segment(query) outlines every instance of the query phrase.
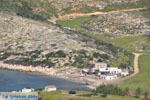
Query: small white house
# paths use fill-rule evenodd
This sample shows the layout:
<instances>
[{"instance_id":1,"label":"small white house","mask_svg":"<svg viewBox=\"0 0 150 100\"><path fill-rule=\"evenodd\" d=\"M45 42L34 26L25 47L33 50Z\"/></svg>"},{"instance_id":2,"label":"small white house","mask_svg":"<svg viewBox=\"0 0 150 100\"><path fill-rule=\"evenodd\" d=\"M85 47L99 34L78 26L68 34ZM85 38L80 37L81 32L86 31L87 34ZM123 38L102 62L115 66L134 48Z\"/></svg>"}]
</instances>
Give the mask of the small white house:
<instances>
[{"instance_id":1,"label":"small white house","mask_svg":"<svg viewBox=\"0 0 150 100\"><path fill-rule=\"evenodd\" d=\"M107 67L107 63L99 62L95 63L95 67L94 65L95 68Z\"/></svg>"},{"instance_id":2,"label":"small white house","mask_svg":"<svg viewBox=\"0 0 150 100\"><path fill-rule=\"evenodd\" d=\"M56 91L56 89L57 91L56 86L52 85L47 86L45 87L45 91L49 92L52 91Z\"/></svg>"},{"instance_id":3,"label":"small white house","mask_svg":"<svg viewBox=\"0 0 150 100\"><path fill-rule=\"evenodd\" d=\"M100 75L100 79L107 80L113 80L118 78L117 75Z\"/></svg>"},{"instance_id":4,"label":"small white house","mask_svg":"<svg viewBox=\"0 0 150 100\"><path fill-rule=\"evenodd\" d=\"M22 93L28 93L34 91L34 89L32 88L23 88L22 91Z\"/></svg>"}]
</instances>

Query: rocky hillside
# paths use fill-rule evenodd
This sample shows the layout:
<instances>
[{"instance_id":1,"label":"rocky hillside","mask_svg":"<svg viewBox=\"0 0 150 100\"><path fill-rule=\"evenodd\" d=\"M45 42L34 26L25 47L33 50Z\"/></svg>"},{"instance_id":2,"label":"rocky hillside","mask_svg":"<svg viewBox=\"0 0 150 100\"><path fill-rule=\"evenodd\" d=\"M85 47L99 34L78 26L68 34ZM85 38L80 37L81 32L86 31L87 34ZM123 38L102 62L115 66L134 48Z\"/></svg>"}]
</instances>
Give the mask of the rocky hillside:
<instances>
[{"instance_id":1,"label":"rocky hillside","mask_svg":"<svg viewBox=\"0 0 150 100\"><path fill-rule=\"evenodd\" d=\"M102 50L98 50L94 44L95 43L82 36L76 35L78 34L69 33L56 26L53 25L27 19L10 14L2 12L0 14L0 48L0 59L3 60L8 63L20 63L26 65L31 65L29 64L36 65L34 66L39 65L39 64L43 66L47 65L52 66L57 66L70 65L74 64L78 67L82 67L85 61L94 59L93 54L94 53L98 53L100 57L106 56L107 60L108 58L106 53L103 49L105 48L104 45ZM111 52L108 50L107 52L110 52L110 58L112 57ZM88 44L83 41L89 41Z\"/></svg>"},{"instance_id":2,"label":"rocky hillside","mask_svg":"<svg viewBox=\"0 0 150 100\"><path fill-rule=\"evenodd\" d=\"M122 9L135 8L149 7L150 1L148 0L0 0L0 10L3 11L5 10L6 11L14 12L21 16L38 20L46 21L51 18L60 16L66 14L75 13L79 12L80 13L86 13L98 11L109 11Z\"/></svg>"},{"instance_id":3,"label":"rocky hillside","mask_svg":"<svg viewBox=\"0 0 150 100\"><path fill-rule=\"evenodd\" d=\"M96 17L95 17L88 21L82 24L83 28L84 28L95 33L101 34L105 33L110 34L120 34L141 35L149 35L150 31L150 18L149 20L150 13L150 9L146 9L148 10L135 11L119 12L111 13L100 15Z\"/></svg>"},{"instance_id":4,"label":"rocky hillside","mask_svg":"<svg viewBox=\"0 0 150 100\"><path fill-rule=\"evenodd\" d=\"M60 27L54 25L50 23L44 23L39 21L35 21L17 16L15 14L11 14L7 12L0 12L0 48L0 59L4 61L6 63L11 63L27 65L32 65L37 66L37 65L53 67L68 66L84 67L86 65L87 61L96 61L101 58L102 59L106 62L111 63L120 57L124 62L118 63L113 64L119 66L124 63L124 64L129 65L131 64L130 58L130 54L121 49L110 44L104 43L105 42L95 40L91 38L72 31L66 30ZM123 56L120 56L120 52L121 54Z\"/></svg>"}]
</instances>

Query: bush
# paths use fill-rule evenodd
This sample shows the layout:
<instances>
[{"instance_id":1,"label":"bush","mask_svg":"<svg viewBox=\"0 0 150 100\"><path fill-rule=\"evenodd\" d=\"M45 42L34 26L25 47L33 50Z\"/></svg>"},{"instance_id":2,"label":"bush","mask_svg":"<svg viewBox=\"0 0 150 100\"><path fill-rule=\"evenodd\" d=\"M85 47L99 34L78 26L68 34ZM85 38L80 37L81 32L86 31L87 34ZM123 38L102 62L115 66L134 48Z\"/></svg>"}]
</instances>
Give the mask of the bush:
<instances>
[{"instance_id":1,"label":"bush","mask_svg":"<svg viewBox=\"0 0 150 100\"><path fill-rule=\"evenodd\" d=\"M99 86L98 86L94 92L97 93L110 94L119 95L123 95L123 93L122 89L117 86L111 85L101 85Z\"/></svg>"},{"instance_id":2,"label":"bush","mask_svg":"<svg viewBox=\"0 0 150 100\"><path fill-rule=\"evenodd\" d=\"M101 97L106 98L107 98L107 94L102 94Z\"/></svg>"},{"instance_id":3,"label":"bush","mask_svg":"<svg viewBox=\"0 0 150 100\"><path fill-rule=\"evenodd\" d=\"M48 53L46 56L47 59L51 57L66 57L66 55L62 50L58 50L60 51Z\"/></svg>"},{"instance_id":4,"label":"bush","mask_svg":"<svg viewBox=\"0 0 150 100\"><path fill-rule=\"evenodd\" d=\"M69 91L69 94L76 94L76 91Z\"/></svg>"}]
</instances>

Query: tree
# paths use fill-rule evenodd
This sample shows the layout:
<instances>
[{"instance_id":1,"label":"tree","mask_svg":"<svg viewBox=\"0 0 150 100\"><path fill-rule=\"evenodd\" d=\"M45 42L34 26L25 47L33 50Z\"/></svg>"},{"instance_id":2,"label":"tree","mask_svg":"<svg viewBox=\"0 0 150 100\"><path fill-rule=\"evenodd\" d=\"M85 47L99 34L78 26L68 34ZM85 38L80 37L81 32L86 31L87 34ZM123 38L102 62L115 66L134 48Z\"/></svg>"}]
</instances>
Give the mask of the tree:
<instances>
[{"instance_id":1,"label":"tree","mask_svg":"<svg viewBox=\"0 0 150 100\"><path fill-rule=\"evenodd\" d=\"M137 88L135 92L136 97L140 98L138 97L140 96L142 92L141 88Z\"/></svg>"},{"instance_id":2,"label":"tree","mask_svg":"<svg viewBox=\"0 0 150 100\"><path fill-rule=\"evenodd\" d=\"M129 96L130 95L128 86L124 91L124 95Z\"/></svg>"},{"instance_id":3,"label":"tree","mask_svg":"<svg viewBox=\"0 0 150 100\"><path fill-rule=\"evenodd\" d=\"M69 94L76 94L76 91L69 91Z\"/></svg>"},{"instance_id":4,"label":"tree","mask_svg":"<svg viewBox=\"0 0 150 100\"><path fill-rule=\"evenodd\" d=\"M144 98L147 99L148 99L149 93L150 92L145 92L144 94Z\"/></svg>"},{"instance_id":5,"label":"tree","mask_svg":"<svg viewBox=\"0 0 150 100\"><path fill-rule=\"evenodd\" d=\"M107 85L101 84L103 85L98 86L95 91L95 93L111 94L118 95L123 95L123 93L122 89L117 86L111 85Z\"/></svg>"},{"instance_id":6,"label":"tree","mask_svg":"<svg viewBox=\"0 0 150 100\"><path fill-rule=\"evenodd\" d=\"M101 96L101 97L106 98L107 98L107 93L103 93Z\"/></svg>"}]
</instances>

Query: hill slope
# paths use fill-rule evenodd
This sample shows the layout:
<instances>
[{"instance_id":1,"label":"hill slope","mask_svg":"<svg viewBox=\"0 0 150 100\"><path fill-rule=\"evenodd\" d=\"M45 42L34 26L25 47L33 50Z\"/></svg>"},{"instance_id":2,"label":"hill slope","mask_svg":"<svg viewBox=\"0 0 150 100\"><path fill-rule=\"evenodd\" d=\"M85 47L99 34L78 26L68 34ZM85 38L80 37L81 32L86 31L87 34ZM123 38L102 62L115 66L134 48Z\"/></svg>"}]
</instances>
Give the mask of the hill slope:
<instances>
[{"instance_id":1,"label":"hill slope","mask_svg":"<svg viewBox=\"0 0 150 100\"><path fill-rule=\"evenodd\" d=\"M108 11L124 9L135 8L149 7L150 1L148 0L62 0L64 1L60 0L0 0L0 10L3 11L9 11L14 12L21 16L34 19L37 20L47 21L49 19L53 17L57 17L65 14L78 13L76 12L82 13L86 13L100 11Z\"/></svg>"},{"instance_id":2,"label":"hill slope","mask_svg":"<svg viewBox=\"0 0 150 100\"><path fill-rule=\"evenodd\" d=\"M9 14L5 12L1 12L0 15L0 21L1 25L0 30L0 47L1 45L0 51L1 51L0 55L0 59L5 61L7 63L15 63L27 65L31 65L30 64L35 66L40 65L44 66L48 65L49 67L53 66L57 66L72 65L79 67L84 67L87 61L94 60L98 60L96 59L102 58L104 61L109 62L110 60L115 61L115 57L116 58L124 56L123 61L125 62L115 63L117 66L121 66L119 64L123 63L131 65L130 64L130 58L129 53L125 52L121 49L109 44L103 42L97 41L91 38L77 33L72 31L66 30L52 24L48 24L23 18L12 14ZM120 56L120 52L121 54L123 56ZM115 56L118 55L118 57Z\"/></svg>"}]
</instances>

